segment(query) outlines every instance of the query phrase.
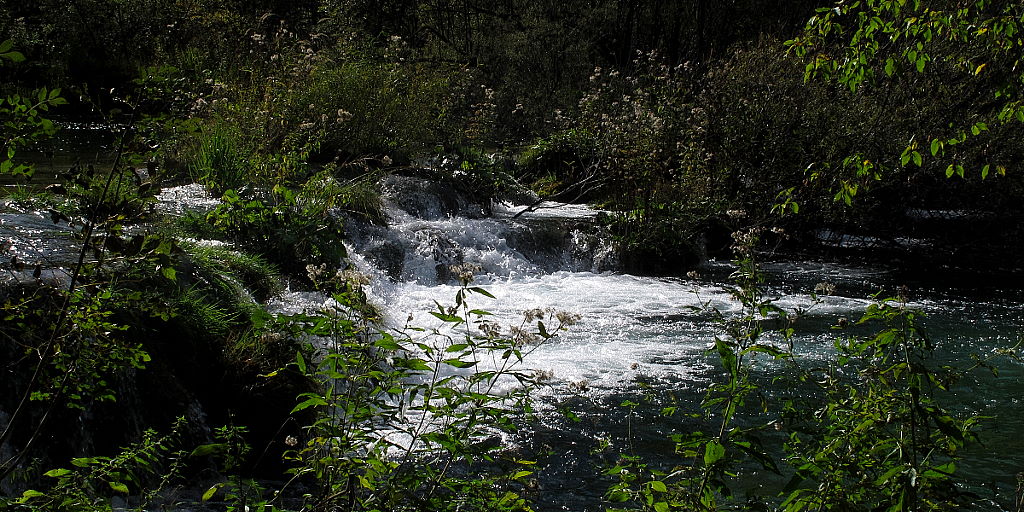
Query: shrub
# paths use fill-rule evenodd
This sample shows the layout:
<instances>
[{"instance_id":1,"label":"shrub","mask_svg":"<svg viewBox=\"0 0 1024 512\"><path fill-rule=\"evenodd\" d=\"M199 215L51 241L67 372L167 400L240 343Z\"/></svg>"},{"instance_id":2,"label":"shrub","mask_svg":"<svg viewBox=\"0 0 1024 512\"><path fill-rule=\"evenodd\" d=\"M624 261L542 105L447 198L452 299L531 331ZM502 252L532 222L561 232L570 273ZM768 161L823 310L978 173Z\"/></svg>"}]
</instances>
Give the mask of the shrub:
<instances>
[{"instance_id":1,"label":"shrub","mask_svg":"<svg viewBox=\"0 0 1024 512\"><path fill-rule=\"evenodd\" d=\"M96 171L92 165L85 166L77 165L61 176L66 180L66 190L68 197L76 202L81 214L97 222L107 223L111 226L137 220L152 212L156 193L160 190L150 182L143 182L140 176L132 169L125 167L109 170Z\"/></svg>"},{"instance_id":2,"label":"shrub","mask_svg":"<svg viewBox=\"0 0 1024 512\"><path fill-rule=\"evenodd\" d=\"M583 129L570 128L540 139L525 149L517 158L517 175L543 197L553 195L577 186L581 182L590 178L599 162L597 143L593 135Z\"/></svg>"},{"instance_id":3,"label":"shrub","mask_svg":"<svg viewBox=\"0 0 1024 512\"><path fill-rule=\"evenodd\" d=\"M296 141L289 144L293 147L308 147L324 158L332 158L338 155L352 156L367 155L410 155L431 147L438 138L435 127L446 122L444 118L449 79L444 72L413 65L376 64L369 62L339 62L327 61L316 68L290 101L285 116L297 121Z\"/></svg>"},{"instance_id":4,"label":"shrub","mask_svg":"<svg viewBox=\"0 0 1024 512\"><path fill-rule=\"evenodd\" d=\"M226 191L222 199L223 203L206 216L207 222L224 238L272 262L284 271L293 275L301 275L307 265L327 264L332 267L339 265L346 252L343 242L341 221L332 215L327 205L319 201L308 201L283 187L277 187L270 195L270 203L259 199L245 199L233 190Z\"/></svg>"}]
</instances>

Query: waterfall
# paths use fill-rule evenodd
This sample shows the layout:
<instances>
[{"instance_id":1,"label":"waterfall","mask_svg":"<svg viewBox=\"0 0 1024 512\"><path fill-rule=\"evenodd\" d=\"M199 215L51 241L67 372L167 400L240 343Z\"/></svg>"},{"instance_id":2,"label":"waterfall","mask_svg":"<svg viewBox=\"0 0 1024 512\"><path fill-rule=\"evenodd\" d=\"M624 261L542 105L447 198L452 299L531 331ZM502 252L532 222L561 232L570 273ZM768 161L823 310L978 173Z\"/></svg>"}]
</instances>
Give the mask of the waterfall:
<instances>
[{"instance_id":1,"label":"waterfall","mask_svg":"<svg viewBox=\"0 0 1024 512\"><path fill-rule=\"evenodd\" d=\"M520 323L524 311L536 308L562 310L581 316L579 323L530 354L522 364L546 377L547 385L535 395L538 421L518 446L556 447L557 457L541 476L539 510L602 510L601 497L610 483L600 475L606 463L593 449L605 441L613 454L633 450L655 464L673 464L665 434L700 428L685 417L662 417L661 408L672 407L694 414L709 382L716 377L720 365L707 353L720 329L707 311L714 308L728 316L740 310L728 291L726 276L734 269L730 264L710 261L694 276L665 278L623 274L615 244L600 222L601 212L580 205L557 205L520 214L527 206L504 204L482 206L436 183L414 177L390 176L383 186L389 222L385 227L350 221L347 225L351 259L358 269L371 277L366 294L385 311L389 324L400 327L412 317L412 324L434 329L439 322L428 314L439 303L449 305L460 287L451 268L467 264L475 269L474 282L495 296L493 300L474 296L472 307L487 310L501 323ZM902 279L886 268L803 261L766 262L766 292L782 309L803 311L794 339L795 351L803 358L825 360L833 356L834 326L839 317L855 321L871 302L869 295ZM913 298L912 305L928 313L944 357L959 358L967 351L984 353L1009 344L1010 333L1024 322L1019 294L1006 301L970 301L938 289ZM977 468L998 463L1005 474L1011 474L1013 463L983 454L963 464ZM996 405L966 394L964 400L983 413ZM994 319L965 330L961 325L964 316ZM759 369L767 380L782 367L767 360ZM994 381L985 385L998 395L1008 390ZM643 402L633 413L620 405L626 402Z\"/></svg>"}]
</instances>

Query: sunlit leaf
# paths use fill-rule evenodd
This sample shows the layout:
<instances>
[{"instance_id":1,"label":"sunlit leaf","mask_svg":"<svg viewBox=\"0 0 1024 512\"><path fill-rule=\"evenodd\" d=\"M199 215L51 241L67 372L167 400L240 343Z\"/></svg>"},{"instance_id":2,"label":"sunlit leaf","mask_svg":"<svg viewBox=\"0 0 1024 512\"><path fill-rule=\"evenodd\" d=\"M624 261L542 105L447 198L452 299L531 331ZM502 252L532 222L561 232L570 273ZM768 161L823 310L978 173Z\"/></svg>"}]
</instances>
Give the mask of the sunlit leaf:
<instances>
[{"instance_id":1,"label":"sunlit leaf","mask_svg":"<svg viewBox=\"0 0 1024 512\"><path fill-rule=\"evenodd\" d=\"M708 442L705 448L704 461L706 465L711 465L722 459L726 452L725 448L722 444L715 440L713 440Z\"/></svg>"}]
</instances>

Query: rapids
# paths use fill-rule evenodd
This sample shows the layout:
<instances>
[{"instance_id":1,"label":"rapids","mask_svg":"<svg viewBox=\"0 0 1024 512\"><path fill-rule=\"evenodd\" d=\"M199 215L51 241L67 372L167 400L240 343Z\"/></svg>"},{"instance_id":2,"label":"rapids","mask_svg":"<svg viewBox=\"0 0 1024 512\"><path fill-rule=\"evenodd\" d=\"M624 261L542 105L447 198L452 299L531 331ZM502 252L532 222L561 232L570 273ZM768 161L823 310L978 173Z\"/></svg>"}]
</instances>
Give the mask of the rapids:
<instances>
[{"instance_id":1,"label":"rapids","mask_svg":"<svg viewBox=\"0 0 1024 512\"><path fill-rule=\"evenodd\" d=\"M525 311L536 308L579 314L579 322L530 353L523 365L544 375L547 382L536 395L536 414L515 437L504 440L509 449L537 461L536 510L582 512L604 510L602 496L614 481L602 473L624 454L637 454L653 466L667 468L678 462L667 435L701 428L694 418L707 384L720 376L718 361L706 352L718 330L706 308L734 314L739 309L726 290L731 263L709 261L689 277L648 277L621 273L616 245L601 225L601 212L577 205L544 205L536 211L505 203L483 207L419 178L392 176L384 184L389 225L376 226L349 219L346 225L351 263L370 278L366 293L385 313L389 326L400 327L408 321L429 329L439 325L428 313L437 304L451 304L459 286L452 266L474 269L474 285L484 287L495 299L474 295L472 307L490 311L500 323L519 325ZM793 346L801 358L824 361L833 355L834 327L841 317L856 321L879 289L891 292L899 285L909 286L912 305L926 313L925 325L935 344L938 364L969 366L973 354L985 357L1017 344L1024 321L1024 295L1015 282L949 273L912 273L896 267L812 261L769 261L763 265L768 291L781 308L803 310ZM1024 368L1019 361L997 358L998 374L978 370L953 388L954 409L990 417L979 431L982 443L969 451L959 470L985 510L1011 510L1018 473L1024 472ZM7 271L6 279L29 280L34 261L48 262L58 280L73 262L71 227L38 213L6 211L0 215L0 227L8 234L5 252L31 264L20 272ZM208 210L218 202L196 185L165 189L158 209L172 215L190 209ZM330 300L318 293L289 291L269 303L271 311L292 313L323 308ZM778 478L751 472L740 490L749 494L773 494L779 487ZM788 390L771 388L772 377L786 370L766 360L755 369L769 400L780 398ZM819 303L809 297L820 283L829 283ZM664 407L678 408L671 418L660 414Z\"/></svg>"},{"instance_id":2,"label":"rapids","mask_svg":"<svg viewBox=\"0 0 1024 512\"><path fill-rule=\"evenodd\" d=\"M541 459L537 494L538 510L602 511L601 497L612 481L601 475L623 453L636 453L653 465L669 468L675 461L667 434L698 428L686 415L698 412L704 388L718 374L718 362L706 352L717 330L706 307L729 313L739 311L725 287L731 264L712 261L688 278L643 277L617 272L617 250L597 220L602 213L577 205L551 206L516 216L526 207L501 204L486 210L420 179L394 176L384 186L390 220L387 228L349 222L350 254L355 267L372 278L366 293L385 311L392 326L400 326L409 319L426 328L437 327L437 321L426 313L439 304L451 304L459 286L450 267L467 264L475 270L474 283L495 295L493 300L478 296L472 307L488 310L504 324L519 324L525 310L548 308L580 315L580 322L529 354L524 365L545 375L548 384L537 393L538 418L516 439L506 441L512 448ZM938 347L936 356L941 363L968 365L971 353L986 356L1017 343L1024 320L1024 302L1019 290L1005 284L970 288L946 286L941 275L908 283L897 269L808 261L783 261L764 264L768 288L778 305L788 310L806 310L797 326L794 349L803 358L826 360L833 354L834 326L840 318L858 319L877 291L910 285L913 305L927 313L926 327ZM985 509L1007 508L1012 501L1016 474L1024 470L1024 407L1021 403L1021 363L998 358L999 376L977 371L956 389L957 409L994 417L981 430L984 445L972 451L961 467ZM755 475L740 487L752 494L776 492L779 481ZM774 395L770 378L783 368L767 361L757 367L767 394ZM830 285L817 303L810 296L820 282ZM670 419L659 414L668 405L680 411ZM640 404L635 409L620 405L627 401Z\"/></svg>"}]
</instances>

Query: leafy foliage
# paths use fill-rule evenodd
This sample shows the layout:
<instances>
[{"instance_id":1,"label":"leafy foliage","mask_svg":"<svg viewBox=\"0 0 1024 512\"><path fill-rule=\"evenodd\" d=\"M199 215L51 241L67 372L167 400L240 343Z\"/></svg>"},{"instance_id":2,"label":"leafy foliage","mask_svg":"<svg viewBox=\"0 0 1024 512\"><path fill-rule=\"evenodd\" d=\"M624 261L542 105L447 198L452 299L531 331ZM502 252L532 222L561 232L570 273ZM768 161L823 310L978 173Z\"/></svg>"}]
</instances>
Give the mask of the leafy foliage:
<instances>
[{"instance_id":1,"label":"leafy foliage","mask_svg":"<svg viewBox=\"0 0 1024 512\"><path fill-rule=\"evenodd\" d=\"M346 254L341 235L341 221L330 214L328 205L320 202L300 202L301 196L283 187L278 187L271 198L276 202L269 204L259 199L244 199L233 190L228 190L222 198L223 203L205 216L207 222L225 238L237 243L266 258L286 271L294 272L310 264L320 264L337 265Z\"/></svg>"},{"instance_id":2,"label":"leafy foliage","mask_svg":"<svg viewBox=\"0 0 1024 512\"><path fill-rule=\"evenodd\" d=\"M15 156L18 150L55 134L57 129L51 120L43 116L53 107L68 104L61 94L60 89L48 89L44 87L34 91L27 96L15 94L0 98L0 123L3 127L0 136L2 143L3 153L0 157L0 175L18 175L31 176L32 172L31 167L25 164L16 163ZM24 62L25 56L14 48L14 42L10 39L0 42L0 67L13 63Z\"/></svg>"},{"instance_id":3,"label":"leafy foliage","mask_svg":"<svg viewBox=\"0 0 1024 512\"><path fill-rule=\"evenodd\" d=\"M906 307L905 299L885 298L868 307L859 324L877 324L882 327L872 338L837 340L838 366L817 379L827 397L823 406L809 414L793 411L799 417L812 419L809 425L800 425L791 436L789 445L796 474L790 483L791 492L783 504L786 511L812 509L842 510L850 507L893 510L945 509L967 499L958 492L954 479L959 453L966 445L979 441L973 431L979 421L977 417L958 417L941 406L937 395L948 389L950 379L959 375L928 367L932 346L921 325L922 314ZM859 371L849 378L837 369L852 366ZM801 485L806 479L811 485Z\"/></svg>"},{"instance_id":4,"label":"leafy foliage","mask_svg":"<svg viewBox=\"0 0 1024 512\"><path fill-rule=\"evenodd\" d=\"M109 497L140 493L143 504L157 499L166 486L180 477L186 454L180 447L179 433L184 427L184 420L179 420L170 434L162 436L151 430L147 431L142 440L125 449L115 457L94 456L71 459L71 467L48 470L45 474L52 484L43 490L30 489L23 492L20 498L8 504L12 510L50 510L62 512L88 512L113 510Z\"/></svg>"}]
</instances>

